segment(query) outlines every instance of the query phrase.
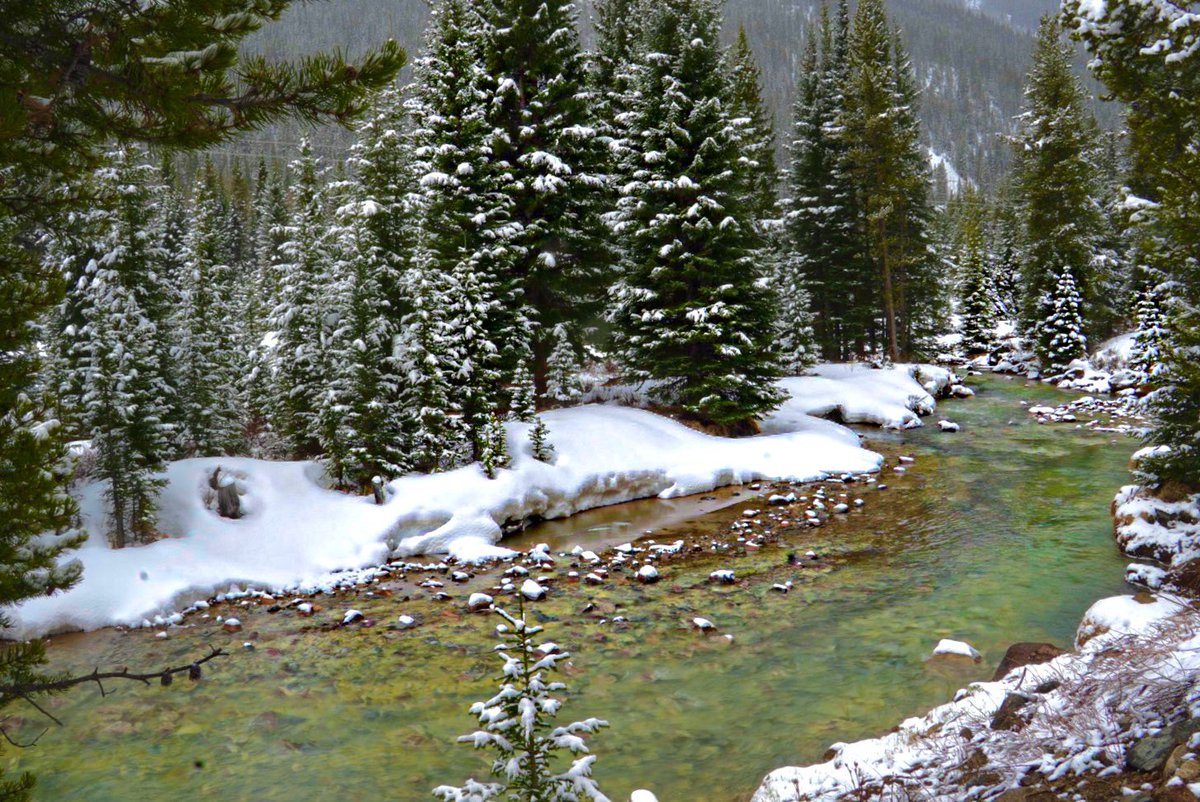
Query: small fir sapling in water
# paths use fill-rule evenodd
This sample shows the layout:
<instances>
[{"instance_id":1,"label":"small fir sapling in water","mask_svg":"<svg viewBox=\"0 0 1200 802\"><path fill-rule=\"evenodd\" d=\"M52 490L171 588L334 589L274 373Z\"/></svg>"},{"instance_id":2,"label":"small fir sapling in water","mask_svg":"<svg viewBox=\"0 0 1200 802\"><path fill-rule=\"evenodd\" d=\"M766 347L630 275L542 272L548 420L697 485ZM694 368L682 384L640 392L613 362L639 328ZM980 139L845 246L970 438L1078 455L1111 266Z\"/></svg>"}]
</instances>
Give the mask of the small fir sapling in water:
<instances>
[{"instance_id":1,"label":"small fir sapling in water","mask_svg":"<svg viewBox=\"0 0 1200 802\"><path fill-rule=\"evenodd\" d=\"M483 802L494 799L515 802L609 802L591 775L596 756L590 755L583 737L609 725L595 717L558 727L552 723L563 701L550 695L565 689L565 684L548 679L570 655L555 649L541 657L534 638L543 628L526 624L522 599L518 596L518 613L515 617L499 607L494 611L505 621L496 627L505 642L495 647L503 663L499 692L489 700L471 705L470 712L478 717L482 728L457 740L495 753L490 772L499 782L483 783L471 778L463 787L443 786L433 789L434 796L446 802ZM562 749L576 756L565 771L556 772L553 763Z\"/></svg>"}]
</instances>

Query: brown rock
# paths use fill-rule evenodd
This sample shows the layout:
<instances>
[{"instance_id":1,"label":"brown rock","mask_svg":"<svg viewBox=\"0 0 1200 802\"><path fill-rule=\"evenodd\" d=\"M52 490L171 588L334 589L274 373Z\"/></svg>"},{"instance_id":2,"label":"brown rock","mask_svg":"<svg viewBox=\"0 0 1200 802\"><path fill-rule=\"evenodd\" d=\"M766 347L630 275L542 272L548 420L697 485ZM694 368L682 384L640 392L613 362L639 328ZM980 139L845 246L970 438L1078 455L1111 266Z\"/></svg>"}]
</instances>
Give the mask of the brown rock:
<instances>
[{"instance_id":1,"label":"brown rock","mask_svg":"<svg viewBox=\"0 0 1200 802\"><path fill-rule=\"evenodd\" d=\"M1027 722L1019 715L1019 711L1032 701L1024 694L1008 693L990 722L991 730L1010 730L1019 731Z\"/></svg>"},{"instance_id":2,"label":"brown rock","mask_svg":"<svg viewBox=\"0 0 1200 802\"><path fill-rule=\"evenodd\" d=\"M1192 783L1200 779L1200 761L1192 759L1182 761L1174 774L1187 783Z\"/></svg>"},{"instance_id":3,"label":"brown rock","mask_svg":"<svg viewBox=\"0 0 1200 802\"><path fill-rule=\"evenodd\" d=\"M1183 759L1183 755L1187 753L1187 742L1180 744L1173 749L1164 765L1162 774L1164 780L1169 780L1175 773L1180 764Z\"/></svg>"},{"instance_id":4,"label":"brown rock","mask_svg":"<svg viewBox=\"0 0 1200 802\"><path fill-rule=\"evenodd\" d=\"M1196 802L1197 797L1188 790L1186 786L1163 786L1153 792L1152 799L1156 802Z\"/></svg>"},{"instance_id":5,"label":"brown rock","mask_svg":"<svg viewBox=\"0 0 1200 802\"><path fill-rule=\"evenodd\" d=\"M1025 666L1046 663L1058 656L1067 653L1062 649L1050 643L1023 642L1010 645L992 677L992 681L1000 680L1014 669Z\"/></svg>"}]
</instances>

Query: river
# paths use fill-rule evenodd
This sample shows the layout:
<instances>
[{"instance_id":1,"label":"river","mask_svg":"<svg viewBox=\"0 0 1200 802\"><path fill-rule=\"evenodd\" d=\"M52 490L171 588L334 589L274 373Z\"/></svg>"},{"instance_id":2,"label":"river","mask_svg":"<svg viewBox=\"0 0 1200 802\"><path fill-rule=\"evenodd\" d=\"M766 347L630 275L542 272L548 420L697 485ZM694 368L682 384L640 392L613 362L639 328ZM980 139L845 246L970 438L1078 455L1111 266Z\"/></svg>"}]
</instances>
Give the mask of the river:
<instances>
[{"instance_id":1,"label":"river","mask_svg":"<svg viewBox=\"0 0 1200 802\"><path fill-rule=\"evenodd\" d=\"M724 554L667 566L660 585L562 589L536 607L550 638L573 652L563 719L600 716L612 724L591 740L601 787L616 802L647 786L664 802L748 799L765 773L777 766L817 761L830 743L874 735L945 700L966 682L988 678L1010 642L1041 639L1069 647L1079 617L1094 599L1124 591L1122 559L1113 543L1107 502L1128 477L1125 465L1134 441L1071 427L1037 425L1019 403L1054 401L1064 393L990 375L973 382L975 399L941 402L938 413L962 423L962 433L945 435L931 426L903 433L863 432L883 449L917 458L904 476L885 469L886 492L855 486L866 508L741 557ZM487 774L486 757L453 740L474 728L468 703L491 695L498 662L492 653L494 618L463 613L465 593L494 583L494 576L447 588L457 600L433 603L415 575L386 597L319 598L324 612L311 619L254 608L212 611L242 617L246 631L226 635L215 622L195 618L163 640L147 632L104 631L55 638L48 649L53 668L75 671L117 665L152 668L183 663L218 643L234 653L211 663L203 681L162 687L114 686L105 698L88 686L51 701L62 722L31 749L5 751L6 766L38 774L37 799L105 800L226 799L289 800L429 799L432 786ZM685 531L722 531L755 497L743 488L719 494L699 508L648 501L585 514L521 535L520 542L550 541L556 550L581 541L589 547L628 540L649 527L662 543ZM985 655L981 665L949 668L926 659L942 636L968 640ZM787 565L785 551L812 548L828 558L820 568ZM380 621L374 628L330 627L351 606ZM699 635L686 624L696 614L709 618L734 639ZM734 568L742 582L714 587L704 579L716 567ZM13 704L6 712L29 717L16 734L34 736L43 726L33 713ZM404 632L385 625L403 613L414 614L422 625ZM791 579L792 593L773 593L770 585ZM614 627L600 617L620 613L629 623ZM579 612L589 597L598 607L590 616Z\"/></svg>"}]
</instances>

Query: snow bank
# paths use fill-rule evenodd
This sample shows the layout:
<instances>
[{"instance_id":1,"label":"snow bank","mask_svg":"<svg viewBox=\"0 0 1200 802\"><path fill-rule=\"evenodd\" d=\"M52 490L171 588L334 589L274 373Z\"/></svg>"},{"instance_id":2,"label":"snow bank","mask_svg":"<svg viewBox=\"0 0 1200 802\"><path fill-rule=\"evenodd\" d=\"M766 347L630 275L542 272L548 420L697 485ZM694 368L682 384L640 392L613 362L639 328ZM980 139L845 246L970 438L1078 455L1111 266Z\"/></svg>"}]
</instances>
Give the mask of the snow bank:
<instances>
[{"instance_id":1,"label":"snow bank","mask_svg":"<svg viewBox=\"0 0 1200 802\"><path fill-rule=\"evenodd\" d=\"M1171 568L1176 568L1200 557L1200 494L1195 494L1181 501L1169 502L1156 497L1137 485L1129 485L1122 488L1114 500L1115 537L1122 551L1131 556L1152 559ZM1153 449L1142 449L1133 455L1134 462L1151 453Z\"/></svg>"},{"instance_id":2,"label":"snow bank","mask_svg":"<svg viewBox=\"0 0 1200 802\"><path fill-rule=\"evenodd\" d=\"M909 366L886 370L826 365L815 376L783 380L794 396L767 424L764 436L736 439L709 436L644 410L596 404L544 413L557 455L552 465L531 457L527 424L507 424L514 465L489 481L476 464L445 474L406 476L391 483L387 505L325 489L319 465L307 462L271 462L241 458L192 459L170 464L160 502L159 529L170 536L147 546L111 550L103 535L102 487L93 483L80 490L80 504L90 541L75 555L84 563L84 579L69 592L31 600L11 612L11 637L169 620L173 609L233 584L296 592L337 586L336 574L419 554L448 554L467 562L512 554L497 545L505 522L568 516L580 511L639 498L680 496L760 479L815 480L832 473L877 471L882 457L859 447L856 434L831 422L809 417L806 412L839 410L844 419L898 426L920 425L911 408L932 411L932 395L951 383L948 370ZM237 481L246 515L237 521L220 518L215 511L207 481L217 467Z\"/></svg>"},{"instance_id":3,"label":"snow bank","mask_svg":"<svg viewBox=\"0 0 1200 802\"><path fill-rule=\"evenodd\" d=\"M902 722L896 731L882 737L832 745L831 760L810 766L779 768L766 776L752 802L791 802L869 798L886 802L901 802L916 798L939 802L955 802L967 798L994 798L1005 789L1018 788L1026 774L1036 773L1050 779L1072 773L1099 771L1123 763L1125 749L1134 738L1160 725L1171 710L1160 709L1163 683L1175 683L1184 688L1200 669L1196 613L1163 596L1144 605L1122 597L1098 602L1092 611L1115 626L1109 635L1094 638L1080 654L1065 654L1047 663L1016 668L1000 681L974 683L956 694L954 701Z\"/></svg>"},{"instance_id":4,"label":"snow bank","mask_svg":"<svg viewBox=\"0 0 1200 802\"><path fill-rule=\"evenodd\" d=\"M935 396L945 395L957 379L949 369L928 365L898 365L885 369L876 369L864 364L828 364L815 367L811 376L784 378L778 383L791 396L781 407L762 421L765 432L788 431L804 425L812 426L811 417L834 417L846 423L869 423L889 428L902 429L922 426L919 415L931 414L936 404Z\"/></svg>"}]
</instances>

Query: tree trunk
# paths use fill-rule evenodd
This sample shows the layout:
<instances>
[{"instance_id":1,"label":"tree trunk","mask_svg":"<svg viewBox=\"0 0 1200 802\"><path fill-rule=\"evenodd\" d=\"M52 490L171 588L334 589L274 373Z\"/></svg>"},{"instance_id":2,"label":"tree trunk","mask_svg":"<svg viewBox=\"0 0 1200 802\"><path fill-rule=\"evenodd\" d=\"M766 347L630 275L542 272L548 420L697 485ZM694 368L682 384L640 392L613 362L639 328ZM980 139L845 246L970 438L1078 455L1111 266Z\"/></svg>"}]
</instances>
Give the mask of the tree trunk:
<instances>
[{"instance_id":1,"label":"tree trunk","mask_svg":"<svg viewBox=\"0 0 1200 802\"><path fill-rule=\"evenodd\" d=\"M883 286L883 298L889 359L894 363L900 360L898 345L893 284L886 230L886 225L881 221L877 229L879 239Z\"/></svg>"}]
</instances>

